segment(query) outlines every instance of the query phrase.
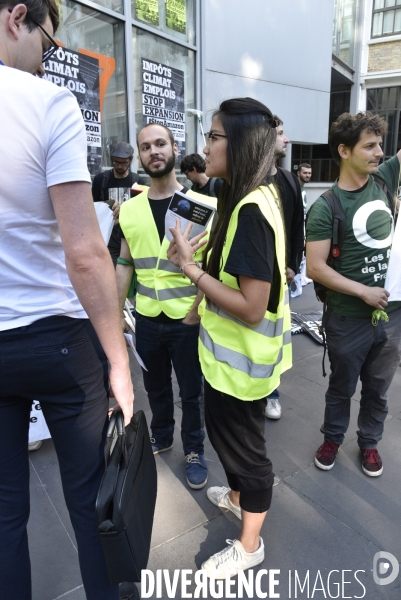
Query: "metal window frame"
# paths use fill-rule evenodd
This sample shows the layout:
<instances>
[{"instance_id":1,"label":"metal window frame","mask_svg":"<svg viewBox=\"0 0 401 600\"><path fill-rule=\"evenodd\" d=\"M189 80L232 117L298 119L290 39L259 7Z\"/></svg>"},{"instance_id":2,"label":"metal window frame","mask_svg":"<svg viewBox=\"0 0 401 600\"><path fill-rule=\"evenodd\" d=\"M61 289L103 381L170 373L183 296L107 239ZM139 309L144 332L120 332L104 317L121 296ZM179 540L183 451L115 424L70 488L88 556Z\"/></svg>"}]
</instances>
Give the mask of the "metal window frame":
<instances>
[{"instance_id":1,"label":"metal window frame","mask_svg":"<svg viewBox=\"0 0 401 600\"><path fill-rule=\"evenodd\" d=\"M202 109L201 79L200 44L201 29L200 24L201 15L200 0L195 0L195 44L191 44L133 18L133 13L131 5L131 0L123 0L123 13L116 12L91 0L71 0L76 4L89 8L99 13L112 18L124 25L124 39L126 87L126 112L128 123L128 129L129 143L135 147L136 143L135 105L134 82L134 59L133 54L132 31L133 27L140 29L180 46L195 52L195 96L197 104L196 108ZM136 152L135 154L133 168L135 172L138 168Z\"/></svg>"},{"instance_id":2,"label":"metal window frame","mask_svg":"<svg viewBox=\"0 0 401 600\"><path fill-rule=\"evenodd\" d=\"M391 32L387 33L382 33L377 35L373 35L373 29L374 17L376 14L388 12L392 10L395 12L397 9L401 10L401 4L399 4L394 6L377 9L372 9L371 35L371 39L377 39L383 37L387 37L395 35L401 34L401 30L397 32L394 32L394 28L395 14L393 20L393 28ZM383 20L384 23L384 17Z\"/></svg>"},{"instance_id":3,"label":"metal window frame","mask_svg":"<svg viewBox=\"0 0 401 600\"><path fill-rule=\"evenodd\" d=\"M388 113L391 111L395 111L395 119L394 128L395 134L394 136L393 147L390 154L386 154L383 158L383 160L387 160L396 154L398 149L398 134L400 126L401 116L401 86L384 86L386 87L369 88L368 91L389 90L393 88L399 89L397 106L394 108L385 107L387 108L375 108L370 110L373 114L377 114L382 117L387 121ZM386 148L386 139L387 133L383 137L383 147Z\"/></svg>"}]
</instances>

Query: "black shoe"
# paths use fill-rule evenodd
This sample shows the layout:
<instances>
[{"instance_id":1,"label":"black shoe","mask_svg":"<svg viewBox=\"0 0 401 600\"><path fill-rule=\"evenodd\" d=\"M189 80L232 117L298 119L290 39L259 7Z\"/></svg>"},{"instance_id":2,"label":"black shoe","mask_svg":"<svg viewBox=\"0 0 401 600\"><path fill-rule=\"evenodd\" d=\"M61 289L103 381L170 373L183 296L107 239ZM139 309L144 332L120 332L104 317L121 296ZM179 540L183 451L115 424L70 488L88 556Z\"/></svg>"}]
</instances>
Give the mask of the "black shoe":
<instances>
[{"instance_id":1,"label":"black shoe","mask_svg":"<svg viewBox=\"0 0 401 600\"><path fill-rule=\"evenodd\" d=\"M137 587L135 583L125 582L121 584L120 585L120 600L140 600L140 594Z\"/></svg>"}]
</instances>

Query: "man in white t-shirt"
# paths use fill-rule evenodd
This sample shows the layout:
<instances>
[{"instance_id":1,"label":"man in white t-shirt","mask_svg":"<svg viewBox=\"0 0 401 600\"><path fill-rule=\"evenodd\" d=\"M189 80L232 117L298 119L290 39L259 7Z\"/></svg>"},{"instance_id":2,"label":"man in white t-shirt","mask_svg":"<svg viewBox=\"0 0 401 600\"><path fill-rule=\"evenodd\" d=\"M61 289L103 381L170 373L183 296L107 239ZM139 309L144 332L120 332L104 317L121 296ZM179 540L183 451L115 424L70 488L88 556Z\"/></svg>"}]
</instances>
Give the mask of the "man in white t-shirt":
<instances>
[{"instance_id":1,"label":"man in white t-shirt","mask_svg":"<svg viewBox=\"0 0 401 600\"><path fill-rule=\"evenodd\" d=\"M92 201L90 179L86 164L86 137L80 110L70 91L31 75L43 75L43 63L57 47L52 39L59 22L56 0L29 0L24 4L0 0L0 109L2 128L0 155L2 174L0 181L0 490L0 599L26 599L31 597L30 565L26 529L29 513L29 468L27 447L31 398L40 402L56 448L66 501L76 537L83 582L87 600L118 600L118 586L110 586L95 521L95 500L104 469L103 448L107 418L109 380L127 424L133 414L133 392L126 347L121 330L114 271L110 256L101 236Z\"/></svg>"}]
</instances>

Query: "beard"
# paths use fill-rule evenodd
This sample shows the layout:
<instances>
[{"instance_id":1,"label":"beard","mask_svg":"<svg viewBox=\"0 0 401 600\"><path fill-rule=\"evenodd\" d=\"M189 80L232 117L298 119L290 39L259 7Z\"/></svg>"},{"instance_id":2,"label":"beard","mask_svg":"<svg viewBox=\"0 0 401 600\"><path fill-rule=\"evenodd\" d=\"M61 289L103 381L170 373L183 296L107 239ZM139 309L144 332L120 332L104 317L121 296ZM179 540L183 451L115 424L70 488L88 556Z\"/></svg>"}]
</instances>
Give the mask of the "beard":
<instances>
[{"instance_id":1,"label":"beard","mask_svg":"<svg viewBox=\"0 0 401 600\"><path fill-rule=\"evenodd\" d=\"M275 159L285 158L286 156L286 149L282 150L276 150L275 153Z\"/></svg>"},{"instance_id":2,"label":"beard","mask_svg":"<svg viewBox=\"0 0 401 600\"><path fill-rule=\"evenodd\" d=\"M175 158L176 158L173 152L170 157L168 157L163 168L161 168L155 171L151 169L147 166L143 165L142 166L146 174L155 179L161 178L170 173L174 169L175 163Z\"/></svg>"}]
</instances>

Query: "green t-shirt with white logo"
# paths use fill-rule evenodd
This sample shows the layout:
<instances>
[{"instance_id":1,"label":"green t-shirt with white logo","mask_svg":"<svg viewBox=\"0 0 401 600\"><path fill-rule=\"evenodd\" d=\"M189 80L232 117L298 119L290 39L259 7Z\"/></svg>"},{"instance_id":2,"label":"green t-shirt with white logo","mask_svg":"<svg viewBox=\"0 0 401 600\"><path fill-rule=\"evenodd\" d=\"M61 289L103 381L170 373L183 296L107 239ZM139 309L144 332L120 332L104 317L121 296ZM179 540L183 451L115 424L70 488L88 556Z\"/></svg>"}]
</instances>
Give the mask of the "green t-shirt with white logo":
<instances>
[{"instance_id":1,"label":"green t-shirt with white logo","mask_svg":"<svg viewBox=\"0 0 401 600\"><path fill-rule=\"evenodd\" d=\"M339 189L337 180L332 189L339 199L345 214L345 234L339 259L334 260L333 268L349 279L371 287L384 287L391 246L393 227L393 220L387 196L371 175L366 185L355 193ZM333 218L332 213L325 199L321 197L314 203L309 215L307 225L307 242L324 240L332 238L333 226ZM329 299L329 306L338 314L346 316L371 316L374 308L356 297L338 292L333 292ZM400 168L399 160L396 156L381 164L377 173L386 183L393 196L397 188ZM401 305L401 302L389 302L386 312L390 312Z\"/></svg>"}]
</instances>

